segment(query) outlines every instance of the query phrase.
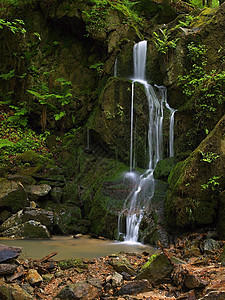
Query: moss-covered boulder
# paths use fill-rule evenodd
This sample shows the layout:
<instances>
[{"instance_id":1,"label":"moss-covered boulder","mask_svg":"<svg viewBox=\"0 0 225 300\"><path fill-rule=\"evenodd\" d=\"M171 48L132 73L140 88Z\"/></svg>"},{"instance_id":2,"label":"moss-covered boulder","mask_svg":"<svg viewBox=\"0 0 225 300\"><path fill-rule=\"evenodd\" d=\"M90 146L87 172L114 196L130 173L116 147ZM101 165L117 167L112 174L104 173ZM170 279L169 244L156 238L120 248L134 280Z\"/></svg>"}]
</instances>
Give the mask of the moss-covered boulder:
<instances>
[{"instance_id":1,"label":"moss-covered boulder","mask_svg":"<svg viewBox=\"0 0 225 300\"><path fill-rule=\"evenodd\" d=\"M40 222L41 224L46 226L51 233L53 230L53 214L51 211L47 211L42 209L34 208L26 208L22 210L21 210L6 220L0 227L0 231L4 231L9 229L10 228L24 223L28 221L33 220L37 222Z\"/></svg>"},{"instance_id":2,"label":"moss-covered boulder","mask_svg":"<svg viewBox=\"0 0 225 300\"><path fill-rule=\"evenodd\" d=\"M27 196L23 187L20 183L14 181L10 181L5 179L0 179L0 205L1 209L6 209L14 213L25 207L29 205L29 200L28 202Z\"/></svg>"},{"instance_id":3,"label":"moss-covered boulder","mask_svg":"<svg viewBox=\"0 0 225 300\"><path fill-rule=\"evenodd\" d=\"M219 205L223 206L222 196L221 192L225 189L225 142L224 138L225 134L225 115L218 123L212 132L206 137L195 151L184 161L178 163L171 173L169 180L169 188L166 200L166 215L168 224L173 228L188 229L200 226L216 224L218 221L218 216L220 208ZM220 217L220 225L223 224ZM221 194L221 203L219 200ZM220 231L224 231L223 227Z\"/></svg>"},{"instance_id":4,"label":"moss-covered boulder","mask_svg":"<svg viewBox=\"0 0 225 300\"><path fill-rule=\"evenodd\" d=\"M156 283L163 282L170 274L173 268L172 264L171 263L166 256L162 253L157 253L152 255L147 263L143 266L139 272L136 277L137 280L144 279L146 279L152 283Z\"/></svg>"},{"instance_id":5,"label":"moss-covered boulder","mask_svg":"<svg viewBox=\"0 0 225 300\"><path fill-rule=\"evenodd\" d=\"M42 239L47 239L51 238L51 236L46 226L43 225L39 222L34 221L33 219L22 224L17 225L10 228L9 228L1 233L1 236L6 237L33 239L39 238Z\"/></svg>"}]
</instances>

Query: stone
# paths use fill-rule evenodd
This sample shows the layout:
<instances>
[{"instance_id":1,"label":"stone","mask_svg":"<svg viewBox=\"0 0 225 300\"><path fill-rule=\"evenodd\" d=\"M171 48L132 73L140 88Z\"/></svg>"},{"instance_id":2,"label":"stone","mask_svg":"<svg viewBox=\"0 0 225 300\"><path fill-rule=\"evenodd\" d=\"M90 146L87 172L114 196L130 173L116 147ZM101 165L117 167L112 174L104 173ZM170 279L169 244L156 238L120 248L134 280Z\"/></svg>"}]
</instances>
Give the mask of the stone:
<instances>
[{"instance_id":1,"label":"stone","mask_svg":"<svg viewBox=\"0 0 225 300\"><path fill-rule=\"evenodd\" d=\"M25 207L29 205L29 202L23 186L21 185L23 184L14 181L10 181L5 179L0 179L0 208L2 208L6 209L15 213L16 212Z\"/></svg>"},{"instance_id":2,"label":"stone","mask_svg":"<svg viewBox=\"0 0 225 300\"><path fill-rule=\"evenodd\" d=\"M3 210L0 214L0 222L5 222L12 214L7 210Z\"/></svg>"},{"instance_id":3,"label":"stone","mask_svg":"<svg viewBox=\"0 0 225 300\"><path fill-rule=\"evenodd\" d=\"M0 226L0 230L3 231L10 229L12 227L17 226L26 222L32 220L39 222L43 225L45 225L52 233L53 227L53 212L38 208L30 208L28 207L22 210L21 210L14 215L9 218Z\"/></svg>"},{"instance_id":4,"label":"stone","mask_svg":"<svg viewBox=\"0 0 225 300\"><path fill-rule=\"evenodd\" d=\"M185 279L184 284L188 289L203 288L209 283L205 280L204 280L193 274L188 274L186 278Z\"/></svg>"},{"instance_id":5,"label":"stone","mask_svg":"<svg viewBox=\"0 0 225 300\"><path fill-rule=\"evenodd\" d=\"M116 296L123 295L130 295L134 294L143 293L152 290L152 287L148 280L144 279L140 280L138 280L130 282L129 282L124 285L117 291L115 293Z\"/></svg>"},{"instance_id":6,"label":"stone","mask_svg":"<svg viewBox=\"0 0 225 300\"><path fill-rule=\"evenodd\" d=\"M136 277L136 280L145 279L147 279L150 283L161 282L167 278L170 274L173 269L172 265L168 259L163 253L157 253L153 255L152 255L147 263L143 266L139 272Z\"/></svg>"},{"instance_id":7,"label":"stone","mask_svg":"<svg viewBox=\"0 0 225 300\"><path fill-rule=\"evenodd\" d=\"M31 185L35 184L35 179L33 177L24 175L16 174L8 174L7 177L10 181L11 180L18 182L21 182L23 186L27 185Z\"/></svg>"},{"instance_id":8,"label":"stone","mask_svg":"<svg viewBox=\"0 0 225 300\"><path fill-rule=\"evenodd\" d=\"M203 251L208 254L213 253L219 249L220 247L220 243L213 239L209 238L207 239L203 242Z\"/></svg>"},{"instance_id":9,"label":"stone","mask_svg":"<svg viewBox=\"0 0 225 300\"><path fill-rule=\"evenodd\" d=\"M16 270L17 266L18 265L12 264L8 264L4 263L6 264L0 264L0 276L5 275L11 274Z\"/></svg>"},{"instance_id":10,"label":"stone","mask_svg":"<svg viewBox=\"0 0 225 300\"><path fill-rule=\"evenodd\" d=\"M50 233L47 228L47 227L43 225L39 222L32 220L30 220L26 222L10 228L2 232L1 235L5 237L23 238L32 239L40 238L43 239L50 239L51 237Z\"/></svg>"},{"instance_id":11,"label":"stone","mask_svg":"<svg viewBox=\"0 0 225 300\"><path fill-rule=\"evenodd\" d=\"M9 300L15 299L16 300L33 300L33 297L30 295L22 288L18 285L16 284L10 285L5 283L1 283L0 286L0 299Z\"/></svg>"},{"instance_id":12,"label":"stone","mask_svg":"<svg viewBox=\"0 0 225 300\"><path fill-rule=\"evenodd\" d=\"M161 179L165 181L167 181L169 175L172 170L175 166L177 162L177 159L173 157L171 157L162 160L158 162L155 169L154 170L154 178L157 179Z\"/></svg>"},{"instance_id":13,"label":"stone","mask_svg":"<svg viewBox=\"0 0 225 300\"><path fill-rule=\"evenodd\" d=\"M116 272L112 275L112 286L115 287L119 286L121 285L123 280L123 276L120 274Z\"/></svg>"},{"instance_id":14,"label":"stone","mask_svg":"<svg viewBox=\"0 0 225 300\"><path fill-rule=\"evenodd\" d=\"M98 293L98 289L85 281L79 281L75 283L77 284L69 285L65 286L56 296L55 298L57 299L68 300L76 299L76 300L80 299L85 300L97 299Z\"/></svg>"},{"instance_id":15,"label":"stone","mask_svg":"<svg viewBox=\"0 0 225 300\"><path fill-rule=\"evenodd\" d=\"M25 187L25 190L30 200L33 201L41 200L41 198L42 198L48 195L48 194L51 190L51 186L47 184L43 184L39 185L30 185Z\"/></svg>"},{"instance_id":16,"label":"stone","mask_svg":"<svg viewBox=\"0 0 225 300\"><path fill-rule=\"evenodd\" d=\"M21 247L15 247L7 246L0 244L0 263L1 263L13 258L17 258L21 253L22 249Z\"/></svg>"},{"instance_id":17,"label":"stone","mask_svg":"<svg viewBox=\"0 0 225 300\"><path fill-rule=\"evenodd\" d=\"M54 275L52 274L43 274L42 277L44 281L51 281L54 277Z\"/></svg>"},{"instance_id":18,"label":"stone","mask_svg":"<svg viewBox=\"0 0 225 300\"><path fill-rule=\"evenodd\" d=\"M36 285L41 283L43 280L42 276L34 269L29 269L27 274L27 278L28 282L32 285Z\"/></svg>"},{"instance_id":19,"label":"stone","mask_svg":"<svg viewBox=\"0 0 225 300\"><path fill-rule=\"evenodd\" d=\"M127 260L123 257L119 255L119 256L114 257L109 260L109 264L112 265L115 270L119 273L125 272L131 275L133 275L135 274L135 270L134 269Z\"/></svg>"}]
</instances>

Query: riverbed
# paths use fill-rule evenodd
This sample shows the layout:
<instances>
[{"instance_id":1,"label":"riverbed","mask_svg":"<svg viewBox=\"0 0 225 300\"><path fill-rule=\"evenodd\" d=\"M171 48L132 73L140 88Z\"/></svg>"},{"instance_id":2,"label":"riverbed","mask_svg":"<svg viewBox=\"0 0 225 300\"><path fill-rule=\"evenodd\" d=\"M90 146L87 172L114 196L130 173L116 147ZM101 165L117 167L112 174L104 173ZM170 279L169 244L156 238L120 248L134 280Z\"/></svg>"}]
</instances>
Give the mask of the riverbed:
<instances>
[{"instance_id":1,"label":"riverbed","mask_svg":"<svg viewBox=\"0 0 225 300\"><path fill-rule=\"evenodd\" d=\"M34 240L14 239L10 239L0 238L0 243L9 246L23 247L22 256L25 258L40 259L45 256L53 252L59 252L55 257L57 260L78 258L91 259L104 256L122 251L127 252L133 252L138 253L147 252L152 254L156 251L153 247L139 243L129 243L106 240L94 239L87 236L83 236L76 239L71 236L54 236L49 240Z\"/></svg>"}]
</instances>

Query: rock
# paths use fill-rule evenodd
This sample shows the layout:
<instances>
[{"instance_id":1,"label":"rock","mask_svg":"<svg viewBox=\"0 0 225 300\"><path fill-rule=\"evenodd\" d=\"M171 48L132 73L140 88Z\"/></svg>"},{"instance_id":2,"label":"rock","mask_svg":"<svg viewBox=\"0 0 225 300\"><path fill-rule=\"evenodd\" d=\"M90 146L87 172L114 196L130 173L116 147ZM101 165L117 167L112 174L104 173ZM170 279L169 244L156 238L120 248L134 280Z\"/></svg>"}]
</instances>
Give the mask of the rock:
<instances>
[{"instance_id":1,"label":"rock","mask_svg":"<svg viewBox=\"0 0 225 300\"><path fill-rule=\"evenodd\" d=\"M129 282L124 285L118 291L117 290L115 294L116 296L123 295L129 295L141 293L146 292L152 290L152 287L148 280L142 279L144 280L138 280L131 282Z\"/></svg>"},{"instance_id":2,"label":"rock","mask_svg":"<svg viewBox=\"0 0 225 300\"><path fill-rule=\"evenodd\" d=\"M0 276L5 275L11 274L16 270L17 266L18 265L12 264L0 264Z\"/></svg>"},{"instance_id":3,"label":"rock","mask_svg":"<svg viewBox=\"0 0 225 300\"><path fill-rule=\"evenodd\" d=\"M54 277L54 275L52 274L43 274L42 277L44 281L51 281Z\"/></svg>"},{"instance_id":4,"label":"rock","mask_svg":"<svg viewBox=\"0 0 225 300\"><path fill-rule=\"evenodd\" d=\"M131 280L131 275L125 272L122 272L121 274L123 277L123 279L128 281Z\"/></svg>"},{"instance_id":5,"label":"rock","mask_svg":"<svg viewBox=\"0 0 225 300\"><path fill-rule=\"evenodd\" d=\"M29 150L23 153L18 155L17 160L22 162L23 163L28 163L32 166L35 166L39 164L43 164L44 162L48 161L48 158L44 157L45 156L40 155L34 151L33 150Z\"/></svg>"},{"instance_id":6,"label":"rock","mask_svg":"<svg viewBox=\"0 0 225 300\"><path fill-rule=\"evenodd\" d=\"M31 220L24 223L10 228L1 233L2 236L7 237L21 238L34 239L36 238L47 239L51 238L51 236L46 226L43 225L39 222L33 221L35 220Z\"/></svg>"},{"instance_id":7,"label":"rock","mask_svg":"<svg viewBox=\"0 0 225 300\"><path fill-rule=\"evenodd\" d=\"M186 278L185 279L184 284L188 289L203 288L209 283L205 280L204 280L193 274L188 274Z\"/></svg>"},{"instance_id":8,"label":"rock","mask_svg":"<svg viewBox=\"0 0 225 300\"><path fill-rule=\"evenodd\" d=\"M28 202L27 196L23 187L20 183L4 179L0 179L0 208L2 208L6 209L15 213L16 212L25 207L29 205L29 200Z\"/></svg>"},{"instance_id":9,"label":"rock","mask_svg":"<svg viewBox=\"0 0 225 300\"><path fill-rule=\"evenodd\" d=\"M17 226L26 222L32 220L39 222L43 225L45 225L52 233L53 227L53 212L42 209L34 208L25 208L6 220L0 227L0 230L3 231L10 229L12 227Z\"/></svg>"},{"instance_id":10,"label":"rock","mask_svg":"<svg viewBox=\"0 0 225 300\"><path fill-rule=\"evenodd\" d=\"M173 157L171 157L162 160L158 162L155 169L154 170L154 178L157 179L161 179L165 181L167 181L169 175L171 171L175 166L177 162L177 159Z\"/></svg>"},{"instance_id":11,"label":"rock","mask_svg":"<svg viewBox=\"0 0 225 300\"><path fill-rule=\"evenodd\" d=\"M150 283L161 282L167 277L168 277L171 272L173 268L169 260L165 257L163 253L159 253L151 256L148 262L143 266L139 272L136 277L137 280L143 279L147 279Z\"/></svg>"},{"instance_id":12,"label":"rock","mask_svg":"<svg viewBox=\"0 0 225 300\"><path fill-rule=\"evenodd\" d=\"M44 197L48 195L48 194L51 190L51 186L47 184L42 184L40 185L30 185L25 187L25 190L28 196L31 201L37 201Z\"/></svg>"},{"instance_id":13,"label":"rock","mask_svg":"<svg viewBox=\"0 0 225 300\"><path fill-rule=\"evenodd\" d=\"M52 201L56 203L60 203L62 198L63 192L62 188L58 187L54 187L53 189L52 187L51 193L51 197Z\"/></svg>"},{"instance_id":14,"label":"rock","mask_svg":"<svg viewBox=\"0 0 225 300\"><path fill-rule=\"evenodd\" d=\"M15 299L16 300L33 300L34 298L30 295L22 288L18 285L16 284L10 285L5 283L1 283L0 286L0 299L9 300Z\"/></svg>"},{"instance_id":15,"label":"rock","mask_svg":"<svg viewBox=\"0 0 225 300\"><path fill-rule=\"evenodd\" d=\"M216 251L220 248L220 243L214 240L214 239L209 238L207 239L203 242L203 251L208 254L214 253Z\"/></svg>"},{"instance_id":16,"label":"rock","mask_svg":"<svg viewBox=\"0 0 225 300\"><path fill-rule=\"evenodd\" d=\"M7 210L3 210L0 214L0 222L5 222L12 214Z\"/></svg>"},{"instance_id":17,"label":"rock","mask_svg":"<svg viewBox=\"0 0 225 300\"><path fill-rule=\"evenodd\" d=\"M119 273L125 272L131 275L133 275L135 274L135 270L134 269L127 260L123 257L119 255L115 257L114 257L109 260L109 264L112 265L115 270Z\"/></svg>"},{"instance_id":18,"label":"rock","mask_svg":"<svg viewBox=\"0 0 225 300\"><path fill-rule=\"evenodd\" d=\"M1 263L10 259L15 258L16 258L21 254L22 248L18 247L13 247L7 246L0 244L0 263Z\"/></svg>"},{"instance_id":19,"label":"rock","mask_svg":"<svg viewBox=\"0 0 225 300\"><path fill-rule=\"evenodd\" d=\"M85 300L97 299L98 295L98 289L85 281L78 281L77 283L72 285L68 285L61 290L59 294L57 294L55 298L57 299L68 300L76 299L76 300L80 299Z\"/></svg>"},{"instance_id":20,"label":"rock","mask_svg":"<svg viewBox=\"0 0 225 300\"><path fill-rule=\"evenodd\" d=\"M43 280L43 279L39 273L34 269L29 269L27 274L27 278L28 282L32 285L36 285L42 282Z\"/></svg>"},{"instance_id":21,"label":"rock","mask_svg":"<svg viewBox=\"0 0 225 300\"><path fill-rule=\"evenodd\" d=\"M115 272L112 277L112 286L115 287L119 286L121 285L123 280L123 276L116 272Z\"/></svg>"},{"instance_id":22,"label":"rock","mask_svg":"<svg viewBox=\"0 0 225 300\"><path fill-rule=\"evenodd\" d=\"M35 184L35 179L33 177L24 175L16 174L10 174L6 177L10 180L16 181L17 182L21 182L23 186L27 185L31 185Z\"/></svg>"}]
</instances>

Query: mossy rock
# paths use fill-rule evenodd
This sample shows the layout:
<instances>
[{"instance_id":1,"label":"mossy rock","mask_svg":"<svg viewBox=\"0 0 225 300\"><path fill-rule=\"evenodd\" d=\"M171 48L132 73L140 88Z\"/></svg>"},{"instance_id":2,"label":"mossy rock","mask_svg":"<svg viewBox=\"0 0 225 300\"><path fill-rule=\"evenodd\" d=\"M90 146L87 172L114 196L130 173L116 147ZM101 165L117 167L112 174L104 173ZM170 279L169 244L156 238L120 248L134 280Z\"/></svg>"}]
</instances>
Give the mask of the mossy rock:
<instances>
[{"instance_id":1,"label":"mossy rock","mask_svg":"<svg viewBox=\"0 0 225 300\"><path fill-rule=\"evenodd\" d=\"M36 166L36 165L45 163L49 159L45 159L47 158L43 156L38 154L32 150L29 150L25 152L19 155L18 155L17 159L21 161L23 163L28 163L32 166Z\"/></svg>"},{"instance_id":2,"label":"mossy rock","mask_svg":"<svg viewBox=\"0 0 225 300\"><path fill-rule=\"evenodd\" d=\"M148 281L152 283L156 283L163 282L170 274L173 269L172 265L168 259L163 253L157 253L152 255L147 263L143 266L139 272L136 277L137 280L143 279L147 279Z\"/></svg>"},{"instance_id":3,"label":"mossy rock","mask_svg":"<svg viewBox=\"0 0 225 300\"><path fill-rule=\"evenodd\" d=\"M202 142L196 150L192 152L190 156L184 161L178 163L169 176L169 189L167 194L165 207L167 220L168 224L173 228L188 229L193 229L199 226L212 225L217 221L219 202L219 192L225 189L225 149L224 145L225 127L225 115L218 123L214 129ZM205 157L212 157L206 161Z\"/></svg>"},{"instance_id":4,"label":"mossy rock","mask_svg":"<svg viewBox=\"0 0 225 300\"><path fill-rule=\"evenodd\" d=\"M177 159L173 157L169 157L171 158L167 158L158 162L154 171L154 178L159 179L161 179L167 181L167 179L170 173L175 166L177 162Z\"/></svg>"}]
</instances>

